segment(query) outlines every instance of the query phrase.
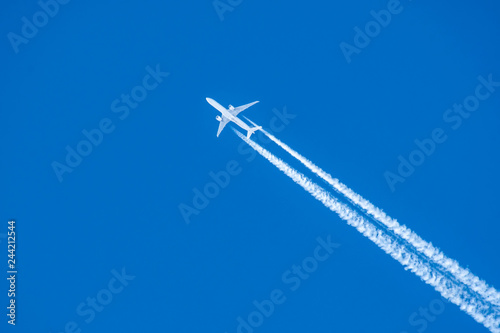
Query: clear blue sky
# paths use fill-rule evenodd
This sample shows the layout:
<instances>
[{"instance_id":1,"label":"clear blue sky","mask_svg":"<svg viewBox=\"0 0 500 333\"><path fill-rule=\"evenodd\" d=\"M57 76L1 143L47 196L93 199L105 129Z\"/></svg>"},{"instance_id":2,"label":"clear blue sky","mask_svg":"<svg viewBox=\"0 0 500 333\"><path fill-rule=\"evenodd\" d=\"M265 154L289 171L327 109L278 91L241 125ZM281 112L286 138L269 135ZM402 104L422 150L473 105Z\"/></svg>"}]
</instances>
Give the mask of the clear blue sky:
<instances>
[{"instance_id":1,"label":"clear blue sky","mask_svg":"<svg viewBox=\"0 0 500 333\"><path fill-rule=\"evenodd\" d=\"M488 1L462 1L446 4L418 0L395 2L380 1L330 2L220 0L217 10L212 2L121 1L112 3L70 1L57 7L49 0L45 16L36 0L5 4L1 17L3 67L0 105L2 189L0 227L2 277L6 275L6 246L7 220L17 220L16 328L6 323L7 282L1 283L1 332L150 332L237 332L238 316L247 319L258 303L273 297L281 301L253 332L488 332L451 303L431 321L418 314L420 308L439 305L439 294L371 243L261 157L253 156L228 127L217 139L217 111L204 101L206 96L234 106L261 100L243 114L261 125L280 127L275 135L494 286L500 288L499 202L500 87L480 88L482 99L477 110L458 119L452 105L476 94L480 76L500 82L499 6ZM403 182L388 185L387 171L397 175L400 155L407 160L418 147L414 141L428 139L437 128L447 137ZM211 174L228 168L233 172L228 185L186 222L179 208L181 204L192 206L195 193L212 181ZM314 254L320 238L340 245L294 290L289 270ZM311 173L271 143L264 146L312 178ZM371 11L392 10L390 22L382 14L383 27L375 24ZM364 31L367 23L372 38L356 37L355 26ZM79 150L87 155L80 159L67 152ZM346 58L340 44L352 51ZM95 297L101 304L90 304Z\"/></svg>"}]
</instances>

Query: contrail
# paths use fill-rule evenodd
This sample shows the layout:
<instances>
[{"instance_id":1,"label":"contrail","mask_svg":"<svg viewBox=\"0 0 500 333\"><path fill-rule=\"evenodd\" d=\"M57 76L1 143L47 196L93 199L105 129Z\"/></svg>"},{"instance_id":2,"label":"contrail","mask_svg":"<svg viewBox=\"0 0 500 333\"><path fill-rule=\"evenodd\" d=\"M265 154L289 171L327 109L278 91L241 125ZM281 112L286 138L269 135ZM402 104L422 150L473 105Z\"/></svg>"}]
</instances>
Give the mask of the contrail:
<instances>
[{"instance_id":1,"label":"contrail","mask_svg":"<svg viewBox=\"0 0 500 333\"><path fill-rule=\"evenodd\" d=\"M465 284L480 295L486 300L492 304L500 307L500 293L478 277L473 274L470 270L462 268L457 261L448 257L431 243L427 242L410 229L404 225L400 225L396 220L385 214L382 210L378 208L335 178L330 175L271 134L261 128L263 133L313 172L332 186L335 190L348 198L352 203L357 205L368 214L385 225L390 230L413 246L421 253L453 275L459 281ZM245 117L249 121L254 124L252 121Z\"/></svg>"},{"instance_id":2,"label":"contrail","mask_svg":"<svg viewBox=\"0 0 500 333\"><path fill-rule=\"evenodd\" d=\"M455 283L429 265L425 263L413 253L377 228L353 210L333 197L329 193L319 186L259 145L233 129L236 134L260 154L308 192L325 206L337 214L350 225L354 227L365 236L409 270L413 272L447 299L458 306L463 311L467 313L478 322L482 324L494 333L500 333L500 319L490 308L489 304L485 304L484 300L475 297L465 288Z\"/></svg>"}]
</instances>

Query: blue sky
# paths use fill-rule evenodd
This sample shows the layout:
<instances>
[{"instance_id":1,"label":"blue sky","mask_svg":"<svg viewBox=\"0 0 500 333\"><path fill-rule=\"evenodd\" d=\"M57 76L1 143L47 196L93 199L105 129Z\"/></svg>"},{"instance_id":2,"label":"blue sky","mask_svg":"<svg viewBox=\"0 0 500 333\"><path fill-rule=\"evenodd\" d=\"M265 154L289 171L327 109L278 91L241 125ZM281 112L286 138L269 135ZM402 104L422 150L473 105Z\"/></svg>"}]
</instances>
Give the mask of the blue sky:
<instances>
[{"instance_id":1,"label":"blue sky","mask_svg":"<svg viewBox=\"0 0 500 333\"><path fill-rule=\"evenodd\" d=\"M475 94L481 78L500 82L499 5L484 1L461 1L452 5L427 1L358 1L339 4L323 1L313 3L222 0L217 10L211 1L185 2L138 1L58 3L41 1L52 16L39 14L43 6L33 0L6 4L0 22L4 37L0 46L4 61L1 92L2 188L0 238L5 276L7 220L16 219L17 264L16 327L11 327L2 313L1 331L84 332L124 331L237 332L238 317L245 318L273 295L281 301L253 332L488 332L453 304L441 303L439 294L359 234L260 156L255 156L228 127L217 139L217 112L204 99L209 96L226 106L261 101L243 114L263 126L277 125L276 136L494 286L500 287L498 244L499 131L500 87L481 88L481 94L490 93L466 119L451 121L449 108ZM420 141L430 138L437 128L447 137L411 174L391 187L386 180L387 172L398 174L399 156L408 160ZM178 208L184 204L192 207L196 189L201 190L212 181L210 174L226 170L229 162L234 173L226 186L187 222ZM339 245L294 291L282 276L315 253L320 238ZM356 47L356 26L363 30L379 11L393 10L390 21L347 58L342 51L341 42ZM262 145L325 187L321 181L272 143ZM445 304L435 319L422 319L418 309ZM68 151L81 149L88 156L68 158L73 166L66 161ZM3 282L2 308L5 312L7 283ZM36 33L24 26L40 19ZM91 310L93 297L107 303ZM141 102L125 101L132 93ZM85 144L86 132L96 144Z\"/></svg>"}]
</instances>

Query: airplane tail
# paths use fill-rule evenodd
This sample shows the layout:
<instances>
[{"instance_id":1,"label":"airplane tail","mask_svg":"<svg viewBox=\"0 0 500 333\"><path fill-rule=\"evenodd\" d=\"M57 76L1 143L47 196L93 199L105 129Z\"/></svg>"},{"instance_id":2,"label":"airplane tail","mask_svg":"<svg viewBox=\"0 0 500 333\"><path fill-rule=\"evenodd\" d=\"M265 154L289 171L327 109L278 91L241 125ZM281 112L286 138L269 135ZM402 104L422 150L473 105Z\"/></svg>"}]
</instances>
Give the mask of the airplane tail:
<instances>
[{"instance_id":1,"label":"airplane tail","mask_svg":"<svg viewBox=\"0 0 500 333\"><path fill-rule=\"evenodd\" d=\"M247 139L250 139L250 137L254 132L259 130L262 129L262 126L257 126L255 127L254 127L248 130L247 135Z\"/></svg>"}]
</instances>

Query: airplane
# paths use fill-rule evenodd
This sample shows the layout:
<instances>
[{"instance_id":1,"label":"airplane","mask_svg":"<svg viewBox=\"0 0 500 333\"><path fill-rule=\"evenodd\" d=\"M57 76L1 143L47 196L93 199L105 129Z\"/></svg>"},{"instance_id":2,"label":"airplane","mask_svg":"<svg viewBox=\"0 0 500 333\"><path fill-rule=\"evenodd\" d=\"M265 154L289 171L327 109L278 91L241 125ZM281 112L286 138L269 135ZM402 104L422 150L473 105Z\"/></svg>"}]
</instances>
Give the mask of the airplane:
<instances>
[{"instance_id":1,"label":"airplane","mask_svg":"<svg viewBox=\"0 0 500 333\"><path fill-rule=\"evenodd\" d=\"M222 116L217 115L215 119L219 121L217 136L218 137L222 130L229 121L232 121L243 129L247 131L247 139L256 131L263 128L260 126L256 126L251 128L245 123L237 117L239 113L260 101L257 101L237 107L233 107L232 105L229 105L228 109L225 108L213 99L206 97L206 101L216 109L221 112Z\"/></svg>"}]
</instances>

